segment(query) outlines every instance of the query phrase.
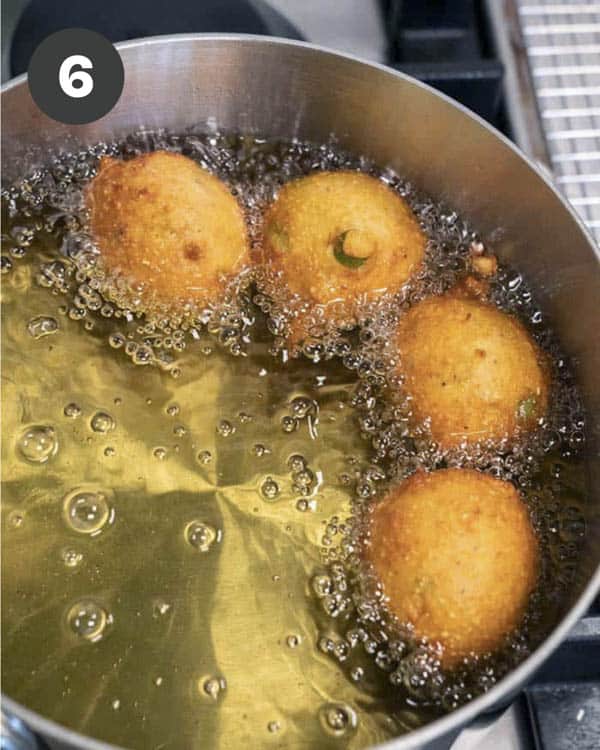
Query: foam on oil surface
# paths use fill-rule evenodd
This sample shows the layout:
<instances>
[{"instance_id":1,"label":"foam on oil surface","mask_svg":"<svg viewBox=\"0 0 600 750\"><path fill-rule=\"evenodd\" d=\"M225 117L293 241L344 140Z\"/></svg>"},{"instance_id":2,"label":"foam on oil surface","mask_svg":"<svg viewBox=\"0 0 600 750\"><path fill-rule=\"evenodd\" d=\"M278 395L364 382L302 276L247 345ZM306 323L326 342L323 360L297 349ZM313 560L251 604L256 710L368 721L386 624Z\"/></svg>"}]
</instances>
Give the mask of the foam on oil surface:
<instances>
[{"instance_id":1,"label":"foam on oil surface","mask_svg":"<svg viewBox=\"0 0 600 750\"><path fill-rule=\"evenodd\" d=\"M66 294L68 302L66 313L73 319L84 320L90 329L98 317L115 319L111 345L122 348L138 364L154 363L178 373L176 362L179 353L198 335L198 329L206 326L235 353L243 352L254 315L247 291L253 282L259 288L252 301L268 315L275 348L283 350L290 346L286 336L294 316L308 312L305 324L312 335L304 343L304 353L311 357L334 356L347 352L349 344L341 333L351 323L392 318L400 304L406 304L422 295L441 291L451 286L465 266L466 250L476 237L453 212L444 212L390 171L381 170L366 160L340 151L333 143L319 146L297 142L266 142L256 138L223 136L176 136L162 132L137 134L120 144L99 144L81 153L63 155L4 193L9 214L21 219L13 230L11 256L19 258L35 235L37 242L52 243L57 233L61 238L61 256L41 266L38 282ZM429 235L426 266L401 293L371 304L357 298L352 320L325 317L322 309L288 293L278 274L263 268L246 269L229 284L221 304L200 310L191 305L175 311L164 305L144 306L140 292L125 279L111 277L88 231L85 204L85 184L94 177L101 156L128 158L159 148L183 154L224 179L246 210L250 241L255 249L261 242L261 213L284 182L320 170L360 170L381 178L408 201ZM8 256L4 262L7 270L12 261Z\"/></svg>"}]
</instances>

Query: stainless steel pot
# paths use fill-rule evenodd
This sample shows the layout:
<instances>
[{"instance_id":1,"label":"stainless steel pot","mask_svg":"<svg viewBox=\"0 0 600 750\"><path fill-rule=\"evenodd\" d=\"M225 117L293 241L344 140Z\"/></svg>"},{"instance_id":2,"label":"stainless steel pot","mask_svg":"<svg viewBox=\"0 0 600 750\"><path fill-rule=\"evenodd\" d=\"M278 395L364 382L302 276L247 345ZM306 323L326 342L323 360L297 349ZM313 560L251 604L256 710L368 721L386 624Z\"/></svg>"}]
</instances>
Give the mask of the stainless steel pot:
<instances>
[{"instance_id":1,"label":"stainless steel pot","mask_svg":"<svg viewBox=\"0 0 600 750\"><path fill-rule=\"evenodd\" d=\"M125 66L125 87L119 103L109 115L88 126L63 126L45 117L32 102L24 76L8 83L2 90L2 142L4 178L9 179L44 161L47 152L119 137L139 127L181 129L193 126L323 141L335 133L342 146L390 166L439 199L443 199L471 221L492 244L500 257L515 263L528 276L556 332L575 361L587 411L589 526L578 574L560 622L543 644L521 665L484 696L440 720L385 745L396 750L442 744L476 716L509 700L554 650L600 591L600 379L600 268L598 252L578 217L552 186L549 180L498 132L460 106L417 81L379 65L370 64L306 44L261 37L208 35L182 35L129 42L118 46ZM51 748L109 748L104 744L69 731L5 697L4 706L45 738Z\"/></svg>"}]
</instances>

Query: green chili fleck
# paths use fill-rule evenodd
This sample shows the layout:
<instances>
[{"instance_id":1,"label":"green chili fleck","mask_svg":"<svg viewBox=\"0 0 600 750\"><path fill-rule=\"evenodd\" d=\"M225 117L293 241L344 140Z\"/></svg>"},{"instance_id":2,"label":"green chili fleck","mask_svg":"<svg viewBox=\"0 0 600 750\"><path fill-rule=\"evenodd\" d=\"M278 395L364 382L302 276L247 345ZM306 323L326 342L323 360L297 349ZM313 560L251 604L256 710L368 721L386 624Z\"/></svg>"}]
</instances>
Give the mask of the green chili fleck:
<instances>
[{"instance_id":1,"label":"green chili fleck","mask_svg":"<svg viewBox=\"0 0 600 750\"><path fill-rule=\"evenodd\" d=\"M285 252L289 250L289 237L287 231L274 222L268 229L269 238L273 246L280 252Z\"/></svg>"},{"instance_id":2,"label":"green chili fleck","mask_svg":"<svg viewBox=\"0 0 600 750\"><path fill-rule=\"evenodd\" d=\"M537 404L537 399L535 395L531 395L519 402L517 410L517 416L521 419L528 420L535 416Z\"/></svg>"},{"instance_id":3,"label":"green chili fleck","mask_svg":"<svg viewBox=\"0 0 600 750\"><path fill-rule=\"evenodd\" d=\"M333 253L336 260L342 265L348 268L358 268L364 264L368 259L368 257L364 257L364 258L352 256L345 253L344 248L345 239L350 230L346 230L337 236L333 244Z\"/></svg>"}]
</instances>

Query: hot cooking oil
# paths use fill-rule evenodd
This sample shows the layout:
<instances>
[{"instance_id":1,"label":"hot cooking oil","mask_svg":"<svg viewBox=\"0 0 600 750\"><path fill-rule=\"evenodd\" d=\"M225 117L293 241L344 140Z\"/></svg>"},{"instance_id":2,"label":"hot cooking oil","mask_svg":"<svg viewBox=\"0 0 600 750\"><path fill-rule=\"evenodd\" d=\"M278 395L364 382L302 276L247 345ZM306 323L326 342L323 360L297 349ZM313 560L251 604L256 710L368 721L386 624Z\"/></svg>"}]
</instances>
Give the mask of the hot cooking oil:
<instances>
[{"instance_id":1,"label":"hot cooking oil","mask_svg":"<svg viewBox=\"0 0 600 750\"><path fill-rule=\"evenodd\" d=\"M503 267L492 292L499 304L524 318L555 361L554 407L539 436L509 452L441 455L422 442L406 442L386 409L377 343L398 299L364 312L361 334L343 337L332 327L297 356L289 355L281 329L288 301L271 288L259 292L262 278L243 278L224 304L201 320L144 316L105 297L85 232L82 191L103 153L128 156L158 147L182 152L227 179L247 208L253 241L259 242L260 210L285 180L318 169L354 168L377 175L408 198L429 236L427 269L401 305L450 287L465 268L468 248L477 236L456 214L429 201L392 173L344 153L331 144L271 143L252 138L144 133L117 144L101 144L85 152L60 156L4 193L2 379L2 583L3 691L26 706L87 735L130 748L337 747L366 748L414 728L489 688L510 666L524 657L555 621L577 565L586 512L581 463L583 428L579 398L567 365L519 273ZM369 596L357 550L365 504L415 467L473 465L515 482L522 490L543 546L543 585L533 598L526 625L506 653L469 668L458 679L430 668L420 649L385 630L386 619Z\"/></svg>"}]
</instances>

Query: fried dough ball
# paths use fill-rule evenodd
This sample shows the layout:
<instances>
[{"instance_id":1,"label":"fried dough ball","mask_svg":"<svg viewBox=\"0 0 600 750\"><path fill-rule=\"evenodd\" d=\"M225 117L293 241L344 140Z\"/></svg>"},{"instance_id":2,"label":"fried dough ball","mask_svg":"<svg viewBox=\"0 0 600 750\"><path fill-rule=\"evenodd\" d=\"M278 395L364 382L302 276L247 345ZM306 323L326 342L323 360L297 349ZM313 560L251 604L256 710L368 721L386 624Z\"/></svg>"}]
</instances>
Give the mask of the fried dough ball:
<instances>
[{"instance_id":1,"label":"fried dough ball","mask_svg":"<svg viewBox=\"0 0 600 750\"><path fill-rule=\"evenodd\" d=\"M371 300L386 291L397 292L423 261L426 239L413 213L401 197L379 180L358 172L341 171L318 173L287 183L265 213L263 246L264 260L274 268L281 271L290 292L322 306L337 302L337 310L350 309L358 296Z\"/></svg>"},{"instance_id":2,"label":"fried dough ball","mask_svg":"<svg viewBox=\"0 0 600 750\"><path fill-rule=\"evenodd\" d=\"M403 316L398 326L396 340L399 362L397 372L404 377L404 390L410 397L414 421L420 422L429 417L432 438L444 448L454 447L464 442L472 444L486 440L510 439L532 430L547 411L549 390L547 364L544 355L519 321L486 302L470 296L470 292L457 289L442 296L428 298L418 303Z\"/></svg>"},{"instance_id":3,"label":"fried dough ball","mask_svg":"<svg viewBox=\"0 0 600 750\"><path fill-rule=\"evenodd\" d=\"M389 607L401 623L412 625L416 636L440 647L442 665L449 669L471 654L480 655L498 648L506 636L520 624L531 592L536 583L538 568L538 545L524 504L512 484L469 469L447 469L429 473L419 472L395 488L375 507L371 520L371 533L367 556L383 586Z\"/></svg>"},{"instance_id":4,"label":"fried dough ball","mask_svg":"<svg viewBox=\"0 0 600 750\"><path fill-rule=\"evenodd\" d=\"M133 284L142 286L145 300L170 304L190 302L202 305L217 301L224 287L221 277L236 274L248 260L248 243L245 222L241 208L224 183L183 155L158 150L126 161L103 157L97 175L90 184L87 195L92 234L108 269L122 275Z\"/></svg>"}]
</instances>

